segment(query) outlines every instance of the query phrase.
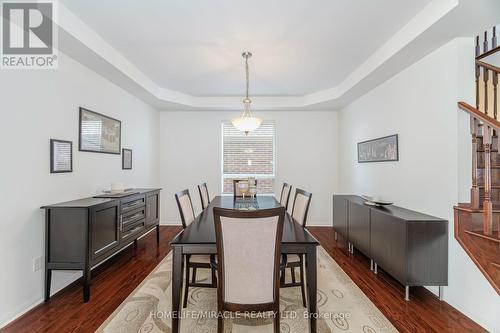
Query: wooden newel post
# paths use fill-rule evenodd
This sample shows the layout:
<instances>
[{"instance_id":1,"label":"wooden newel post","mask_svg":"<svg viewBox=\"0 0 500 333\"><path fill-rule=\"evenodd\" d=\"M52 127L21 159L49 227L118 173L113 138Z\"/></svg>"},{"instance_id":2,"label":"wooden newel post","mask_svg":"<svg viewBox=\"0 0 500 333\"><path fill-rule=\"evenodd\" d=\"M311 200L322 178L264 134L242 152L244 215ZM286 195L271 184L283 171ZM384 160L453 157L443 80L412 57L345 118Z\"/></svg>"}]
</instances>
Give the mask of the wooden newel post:
<instances>
[{"instance_id":1,"label":"wooden newel post","mask_svg":"<svg viewBox=\"0 0 500 333\"><path fill-rule=\"evenodd\" d=\"M484 157L484 189L483 216L483 232L487 235L491 235L492 233L493 218L492 213L491 188L491 155L492 133L492 128L484 123L483 130L483 135Z\"/></svg>"},{"instance_id":2,"label":"wooden newel post","mask_svg":"<svg viewBox=\"0 0 500 333\"><path fill-rule=\"evenodd\" d=\"M477 152L478 146L477 142L478 128L478 123L477 119L471 116L470 119L470 129L472 137L472 176L471 199L471 204L473 209L479 209L480 204L478 182L478 163Z\"/></svg>"}]
</instances>

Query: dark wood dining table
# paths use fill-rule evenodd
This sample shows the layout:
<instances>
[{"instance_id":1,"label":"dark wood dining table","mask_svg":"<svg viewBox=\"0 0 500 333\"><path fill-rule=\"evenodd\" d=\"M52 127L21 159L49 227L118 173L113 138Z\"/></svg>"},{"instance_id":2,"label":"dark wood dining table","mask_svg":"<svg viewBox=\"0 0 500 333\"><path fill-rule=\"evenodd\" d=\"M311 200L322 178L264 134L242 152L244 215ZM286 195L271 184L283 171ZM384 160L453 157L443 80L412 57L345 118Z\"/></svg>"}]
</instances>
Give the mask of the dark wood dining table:
<instances>
[{"instance_id":1,"label":"dark wood dining table","mask_svg":"<svg viewBox=\"0 0 500 333\"><path fill-rule=\"evenodd\" d=\"M172 240L170 244L173 250L172 285L172 333L180 332L181 304L183 285L183 276L184 262L183 258L185 254L216 254L216 243L213 213L213 208L217 207L233 209L266 209L279 207L280 203L272 196L257 196L253 198L236 198L232 196L217 196L212 200L207 208L185 229ZM309 324L311 332L316 332L317 302L317 276L316 249L319 243L313 236L287 213L284 222L281 250L283 254L305 254Z\"/></svg>"}]
</instances>

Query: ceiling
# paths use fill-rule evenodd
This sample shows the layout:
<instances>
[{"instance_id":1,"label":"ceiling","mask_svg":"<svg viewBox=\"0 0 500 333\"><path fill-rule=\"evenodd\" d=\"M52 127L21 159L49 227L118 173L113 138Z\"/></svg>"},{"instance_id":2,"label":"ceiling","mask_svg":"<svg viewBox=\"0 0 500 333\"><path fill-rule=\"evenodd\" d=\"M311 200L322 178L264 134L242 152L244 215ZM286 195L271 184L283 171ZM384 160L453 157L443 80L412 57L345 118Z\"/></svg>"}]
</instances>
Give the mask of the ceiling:
<instances>
[{"instance_id":1,"label":"ceiling","mask_svg":"<svg viewBox=\"0 0 500 333\"><path fill-rule=\"evenodd\" d=\"M472 37L499 23L500 0L257 0L244 2L235 0L59 0L56 18L59 50L158 109L167 111L200 110L241 111L244 91L244 65L241 52L248 49L255 54L250 63L252 109L257 110L338 110L456 37L467 37L472 44Z\"/></svg>"},{"instance_id":2,"label":"ceiling","mask_svg":"<svg viewBox=\"0 0 500 333\"><path fill-rule=\"evenodd\" d=\"M63 0L63 4L86 24L160 87L195 96L241 96L244 92L244 63L240 53L248 49L255 55L250 59L251 94L262 96L301 96L333 87L339 84L432 0L272 0L241 1L237 0L109 0L105 1L75 0Z\"/></svg>"}]
</instances>

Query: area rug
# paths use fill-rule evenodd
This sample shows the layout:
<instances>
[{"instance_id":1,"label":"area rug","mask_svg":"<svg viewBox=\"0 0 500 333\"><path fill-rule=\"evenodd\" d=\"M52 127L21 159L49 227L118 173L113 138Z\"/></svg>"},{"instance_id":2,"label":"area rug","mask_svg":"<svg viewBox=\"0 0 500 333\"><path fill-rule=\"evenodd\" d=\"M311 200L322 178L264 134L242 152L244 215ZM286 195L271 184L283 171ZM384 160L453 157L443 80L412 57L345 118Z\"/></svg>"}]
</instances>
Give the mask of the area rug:
<instances>
[{"instance_id":1,"label":"area rug","mask_svg":"<svg viewBox=\"0 0 500 333\"><path fill-rule=\"evenodd\" d=\"M393 326L355 284L322 247L318 247L318 285L317 300L319 315L317 322L317 331L321 333L338 332L362 332L366 333L383 332L398 332ZM169 315L171 307L171 252L100 327L97 332L115 333L150 332L171 332L171 320ZM217 309L216 289L204 288L190 288L188 305L183 311L181 322L181 332L217 332L217 320L215 316L211 316ZM308 332L308 321L306 317L306 310L302 305L300 287L280 289L280 310L282 317L280 323L281 332L299 333ZM255 332L273 332L271 316L238 317L232 316L224 321L224 332L246 333ZM197 269L197 281L209 281L210 277L209 270ZM287 276L288 282L291 276Z\"/></svg>"}]
</instances>

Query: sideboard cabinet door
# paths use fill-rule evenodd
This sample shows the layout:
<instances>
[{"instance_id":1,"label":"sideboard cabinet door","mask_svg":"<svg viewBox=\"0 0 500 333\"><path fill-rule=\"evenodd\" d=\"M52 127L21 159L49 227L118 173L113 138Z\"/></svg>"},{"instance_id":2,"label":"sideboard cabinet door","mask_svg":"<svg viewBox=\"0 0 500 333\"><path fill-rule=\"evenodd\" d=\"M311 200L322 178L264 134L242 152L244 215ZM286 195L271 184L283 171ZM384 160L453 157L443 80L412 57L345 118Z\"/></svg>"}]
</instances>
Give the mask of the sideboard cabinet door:
<instances>
[{"instance_id":1,"label":"sideboard cabinet door","mask_svg":"<svg viewBox=\"0 0 500 333\"><path fill-rule=\"evenodd\" d=\"M146 226L155 225L159 223L159 209L160 205L159 200L160 200L160 196L159 192L155 192L146 195L146 220L145 222Z\"/></svg>"},{"instance_id":2,"label":"sideboard cabinet door","mask_svg":"<svg viewBox=\"0 0 500 333\"><path fill-rule=\"evenodd\" d=\"M371 212L371 258L387 272L397 279L401 283L405 285L407 281L406 268L407 257L406 236L406 223L405 221L372 209Z\"/></svg>"},{"instance_id":3,"label":"sideboard cabinet door","mask_svg":"<svg viewBox=\"0 0 500 333\"><path fill-rule=\"evenodd\" d=\"M120 201L114 201L112 202L97 206L92 209L92 214L90 231L91 243L91 251L92 259L94 260L110 251L119 244L120 214Z\"/></svg>"},{"instance_id":4,"label":"sideboard cabinet door","mask_svg":"<svg viewBox=\"0 0 500 333\"><path fill-rule=\"evenodd\" d=\"M333 198L333 226L336 232L343 236L346 240L350 239L348 237L348 200L340 196L334 195Z\"/></svg>"},{"instance_id":5,"label":"sideboard cabinet door","mask_svg":"<svg viewBox=\"0 0 500 333\"><path fill-rule=\"evenodd\" d=\"M362 204L358 204L349 202L349 211L348 215L349 227L349 240L353 243L355 247L368 257L370 257L370 208Z\"/></svg>"}]
</instances>

